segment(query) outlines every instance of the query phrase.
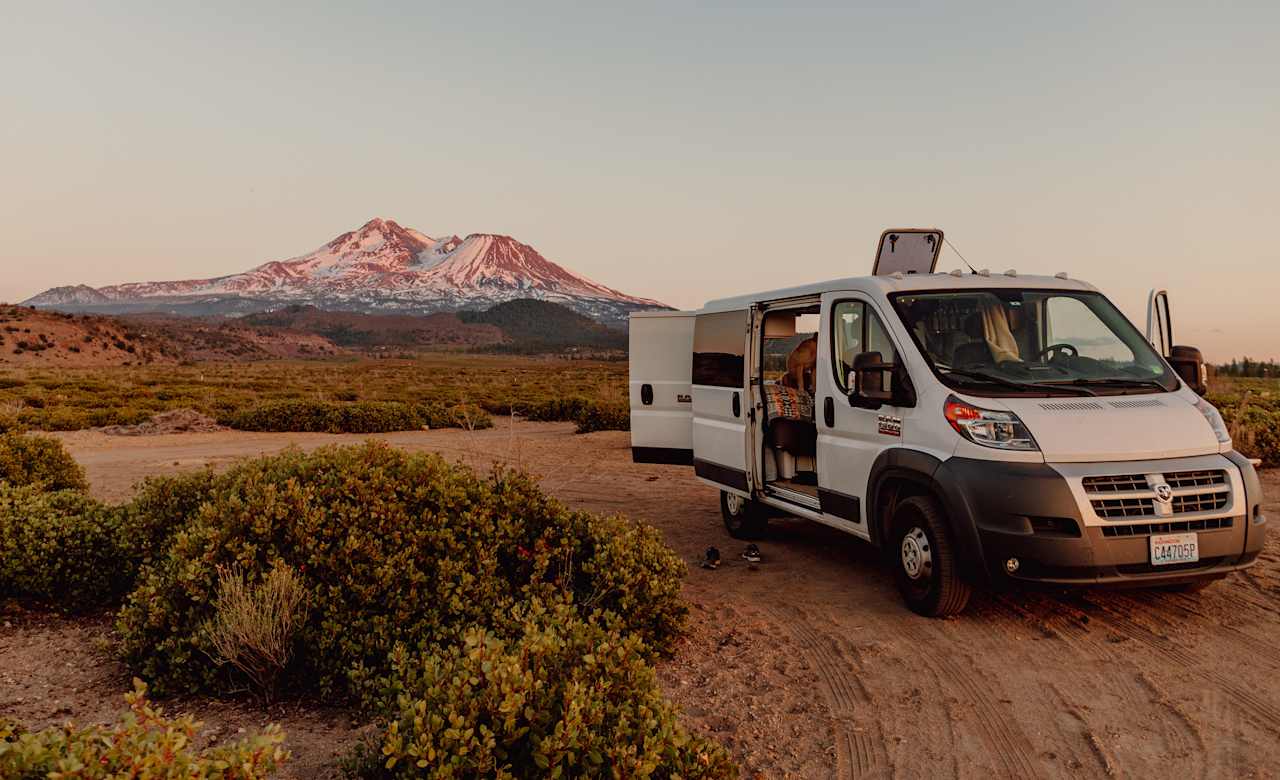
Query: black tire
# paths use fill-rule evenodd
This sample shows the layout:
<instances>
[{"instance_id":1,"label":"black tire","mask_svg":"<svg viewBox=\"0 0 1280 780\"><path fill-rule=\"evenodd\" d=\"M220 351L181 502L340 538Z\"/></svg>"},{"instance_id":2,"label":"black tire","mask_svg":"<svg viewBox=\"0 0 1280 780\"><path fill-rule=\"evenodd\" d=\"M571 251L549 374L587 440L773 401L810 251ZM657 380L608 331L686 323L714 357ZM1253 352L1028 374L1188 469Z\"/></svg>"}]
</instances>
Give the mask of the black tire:
<instances>
[{"instance_id":1,"label":"black tire","mask_svg":"<svg viewBox=\"0 0 1280 780\"><path fill-rule=\"evenodd\" d=\"M908 606L919 614L931 617L943 617L958 614L967 606L972 590L971 585L961 578L953 544L945 516L935 500L926 496L915 496L900 502L894 514L893 547L889 550L899 588Z\"/></svg>"},{"instance_id":2,"label":"black tire","mask_svg":"<svg viewBox=\"0 0 1280 780\"><path fill-rule=\"evenodd\" d=\"M724 524L730 536L736 539L752 540L761 538L767 526L767 517L761 506L757 502L737 496L726 491L720 491L720 506Z\"/></svg>"}]
</instances>

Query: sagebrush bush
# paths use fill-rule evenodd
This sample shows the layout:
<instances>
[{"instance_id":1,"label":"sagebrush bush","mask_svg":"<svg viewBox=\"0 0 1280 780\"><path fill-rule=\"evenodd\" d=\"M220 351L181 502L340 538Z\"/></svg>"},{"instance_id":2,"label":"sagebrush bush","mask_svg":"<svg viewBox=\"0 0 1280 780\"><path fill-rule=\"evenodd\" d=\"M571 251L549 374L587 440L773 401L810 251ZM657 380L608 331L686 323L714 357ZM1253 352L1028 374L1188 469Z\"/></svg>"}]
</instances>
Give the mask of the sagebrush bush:
<instances>
[{"instance_id":1,"label":"sagebrush bush","mask_svg":"<svg viewBox=\"0 0 1280 780\"><path fill-rule=\"evenodd\" d=\"M86 490L87 486L84 470L67 451L60 441L51 437L12 431L0 434L0 481L15 486L39 485L47 490Z\"/></svg>"},{"instance_id":2,"label":"sagebrush bush","mask_svg":"<svg viewBox=\"0 0 1280 780\"><path fill-rule=\"evenodd\" d=\"M598 431L630 431L630 412L627 404L599 402L592 402L584 407L575 419L577 433L586 433Z\"/></svg>"},{"instance_id":3,"label":"sagebrush bush","mask_svg":"<svg viewBox=\"0 0 1280 780\"><path fill-rule=\"evenodd\" d=\"M1266 466L1280 466L1280 410L1264 403L1211 398L1215 406L1220 410L1231 434L1233 446L1245 456L1261 459Z\"/></svg>"},{"instance_id":4,"label":"sagebrush bush","mask_svg":"<svg viewBox=\"0 0 1280 780\"><path fill-rule=\"evenodd\" d=\"M38 483L21 488L0 483L0 595L22 596L41 600L62 611L78 611L118 601L133 584L136 566L133 542L123 520L124 513L118 508L108 507L77 490L47 491Z\"/></svg>"},{"instance_id":5,"label":"sagebrush bush","mask_svg":"<svg viewBox=\"0 0 1280 780\"><path fill-rule=\"evenodd\" d=\"M529 421L575 421L589 404L590 400L581 396L566 396L549 398L516 406L515 411Z\"/></svg>"},{"instance_id":6,"label":"sagebrush bush","mask_svg":"<svg viewBox=\"0 0 1280 780\"><path fill-rule=\"evenodd\" d=\"M476 406L464 404L413 404L401 402L364 401L343 403L314 400L288 400L271 402L222 415L219 421L227 426L241 430L260 431L344 433L377 433L419 429L425 425L434 428L449 427L465 427L476 429L492 427L492 421L488 414Z\"/></svg>"},{"instance_id":7,"label":"sagebrush bush","mask_svg":"<svg viewBox=\"0 0 1280 780\"><path fill-rule=\"evenodd\" d=\"M293 682L326 694L346 692L351 669L385 670L391 648L401 642L416 650L454 640L469 625L506 631L512 609L532 596L561 593L587 608L621 615L621 628L635 633L657 653L669 648L686 613L678 592L683 563L662 543L656 531L621 520L570 511L541 492L529 477L499 471L486 478L434 455L409 454L372 442L356 447L331 447L307 455L296 451L241 464L213 480L212 490L183 530L174 536L167 556L150 566L120 613L118 624L125 659L139 674L168 692L219 689L238 683L209 660L215 650L206 629L216 598L219 566L241 566L247 575L264 573L278 561L300 572L314 603L302 630Z\"/></svg>"},{"instance_id":8,"label":"sagebrush bush","mask_svg":"<svg viewBox=\"0 0 1280 780\"><path fill-rule=\"evenodd\" d=\"M676 710L663 698L653 668L646 662L640 638L581 618L572 606L562 603L546 609L535 600L517 614L518 630L510 639L477 627L466 631L460 642L433 653L415 655L398 646L385 692L396 697L389 723L377 744L360 746L347 760L347 774L365 778L553 777L736 778L736 771L720 745L690 734L678 723Z\"/></svg>"},{"instance_id":9,"label":"sagebrush bush","mask_svg":"<svg viewBox=\"0 0 1280 780\"><path fill-rule=\"evenodd\" d=\"M125 696L130 709L116 725L78 728L69 724L36 732L23 732L14 724L0 720L0 778L80 778L87 780L118 778L147 778L151 780L256 780L270 777L289 757L282 746L284 737L277 726L268 726L261 735L250 737L230 745L196 750L201 724L188 717L170 718L146 700L146 687L135 681L135 691Z\"/></svg>"},{"instance_id":10,"label":"sagebrush bush","mask_svg":"<svg viewBox=\"0 0 1280 780\"><path fill-rule=\"evenodd\" d=\"M214 615L205 629L216 652L215 659L218 663L232 664L250 680L256 691L269 701L274 698L278 680L292 657L297 632L304 620L308 605L308 594L301 578L289 567L277 564L257 583L247 581L244 572L238 567L220 570Z\"/></svg>"}]
</instances>

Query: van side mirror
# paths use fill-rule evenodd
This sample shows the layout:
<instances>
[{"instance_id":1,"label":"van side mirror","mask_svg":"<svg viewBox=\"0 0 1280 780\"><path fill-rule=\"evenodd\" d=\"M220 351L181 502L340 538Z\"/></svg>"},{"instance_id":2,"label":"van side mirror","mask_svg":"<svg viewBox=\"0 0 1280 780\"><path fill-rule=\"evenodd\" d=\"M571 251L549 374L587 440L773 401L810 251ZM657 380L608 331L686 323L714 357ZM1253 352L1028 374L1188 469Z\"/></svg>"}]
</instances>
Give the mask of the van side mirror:
<instances>
[{"instance_id":1,"label":"van side mirror","mask_svg":"<svg viewBox=\"0 0 1280 780\"><path fill-rule=\"evenodd\" d=\"M1175 346L1170 349L1169 363L1183 382L1199 395L1204 395L1207 391L1207 371L1200 349L1189 346Z\"/></svg>"},{"instance_id":2,"label":"van side mirror","mask_svg":"<svg viewBox=\"0 0 1280 780\"><path fill-rule=\"evenodd\" d=\"M848 386L852 388L849 397L850 405L857 408L878 409L885 403L891 401L893 397L892 391L888 389L895 366L890 363L885 363L879 351L859 353L854 359L853 369L850 373Z\"/></svg>"}]
</instances>

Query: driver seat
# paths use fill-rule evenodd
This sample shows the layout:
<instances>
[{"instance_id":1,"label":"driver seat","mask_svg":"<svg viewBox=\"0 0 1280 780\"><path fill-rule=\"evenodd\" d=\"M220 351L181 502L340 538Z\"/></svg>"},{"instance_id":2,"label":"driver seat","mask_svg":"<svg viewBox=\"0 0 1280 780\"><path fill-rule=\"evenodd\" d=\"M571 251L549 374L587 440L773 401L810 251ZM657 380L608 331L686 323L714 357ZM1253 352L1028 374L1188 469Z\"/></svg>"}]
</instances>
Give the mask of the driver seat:
<instances>
[{"instance_id":1,"label":"driver seat","mask_svg":"<svg viewBox=\"0 0 1280 780\"><path fill-rule=\"evenodd\" d=\"M965 333L971 340L955 347L952 357L952 365L958 368L970 368L994 365L991 350L985 338L981 313L975 312L965 319L964 329Z\"/></svg>"}]
</instances>

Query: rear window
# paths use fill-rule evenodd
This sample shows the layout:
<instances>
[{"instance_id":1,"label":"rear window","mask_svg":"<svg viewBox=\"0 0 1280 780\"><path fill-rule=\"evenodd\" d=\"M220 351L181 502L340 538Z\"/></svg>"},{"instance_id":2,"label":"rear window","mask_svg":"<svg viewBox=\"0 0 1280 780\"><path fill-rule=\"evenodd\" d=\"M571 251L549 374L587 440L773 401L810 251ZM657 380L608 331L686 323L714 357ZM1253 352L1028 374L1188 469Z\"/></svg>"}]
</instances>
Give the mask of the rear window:
<instances>
[{"instance_id":1,"label":"rear window","mask_svg":"<svg viewBox=\"0 0 1280 780\"><path fill-rule=\"evenodd\" d=\"M743 388L745 384L745 346L747 323L747 310L697 315L695 327L692 384L734 388Z\"/></svg>"}]
</instances>

